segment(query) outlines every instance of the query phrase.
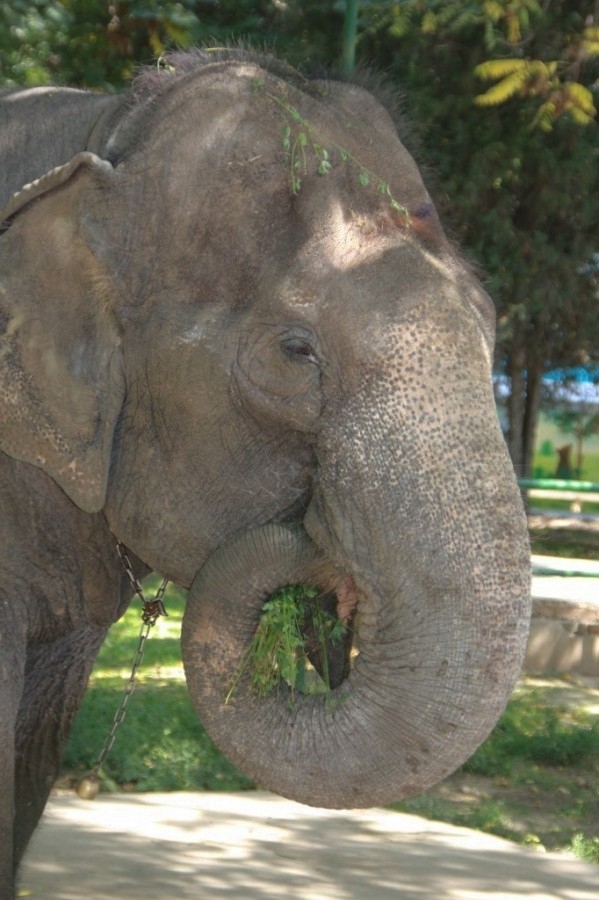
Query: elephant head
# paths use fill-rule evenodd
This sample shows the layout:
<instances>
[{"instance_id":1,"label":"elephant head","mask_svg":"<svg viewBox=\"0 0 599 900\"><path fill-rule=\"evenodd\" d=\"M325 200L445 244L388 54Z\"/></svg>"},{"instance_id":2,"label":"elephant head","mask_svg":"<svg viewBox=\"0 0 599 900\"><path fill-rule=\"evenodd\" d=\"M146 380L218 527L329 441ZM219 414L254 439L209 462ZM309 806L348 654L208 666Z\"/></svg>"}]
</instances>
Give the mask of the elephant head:
<instances>
[{"instance_id":1,"label":"elephant head","mask_svg":"<svg viewBox=\"0 0 599 900\"><path fill-rule=\"evenodd\" d=\"M4 450L45 470L81 509L104 515L114 535L146 564L191 589L183 629L183 656L190 690L204 724L225 753L260 784L301 801L324 806L361 806L387 802L426 788L461 764L493 728L519 672L529 620L529 557L519 493L495 414L491 381L494 318L491 302L445 237L417 169L386 112L363 88L331 82L295 81L231 53L230 58L174 57L171 68L140 78L133 103L103 143L19 196L9 207L10 226L2 237L5 381L0 394L8 420ZM225 694L251 639L265 598L279 586L311 582L353 615L356 656L329 697L307 697L290 708L283 690L261 698L243 678L229 704Z\"/></svg>"}]
</instances>

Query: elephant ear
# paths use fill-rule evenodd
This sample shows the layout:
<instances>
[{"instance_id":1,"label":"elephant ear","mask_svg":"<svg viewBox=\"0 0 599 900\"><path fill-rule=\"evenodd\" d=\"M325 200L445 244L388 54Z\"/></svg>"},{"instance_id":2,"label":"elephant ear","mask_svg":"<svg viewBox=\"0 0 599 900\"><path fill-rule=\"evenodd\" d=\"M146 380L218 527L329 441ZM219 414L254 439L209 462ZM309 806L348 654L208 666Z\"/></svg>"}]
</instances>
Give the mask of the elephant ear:
<instances>
[{"instance_id":1,"label":"elephant ear","mask_svg":"<svg viewBox=\"0 0 599 900\"><path fill-rule=\"evenodd\" d=\"M100 510L104 503L114 429L124 397L124 381L120 359L119 330L102 261L92 252L89 222L84 229L82 220L90 205L97 207L118 179L111 165L86 151L22 189L9 200L0 216L0 449L16 459L38 466L57 482L78 507L90 513ZM91 229L101 227L97 215Z\"/></svg>"}]
</instances>

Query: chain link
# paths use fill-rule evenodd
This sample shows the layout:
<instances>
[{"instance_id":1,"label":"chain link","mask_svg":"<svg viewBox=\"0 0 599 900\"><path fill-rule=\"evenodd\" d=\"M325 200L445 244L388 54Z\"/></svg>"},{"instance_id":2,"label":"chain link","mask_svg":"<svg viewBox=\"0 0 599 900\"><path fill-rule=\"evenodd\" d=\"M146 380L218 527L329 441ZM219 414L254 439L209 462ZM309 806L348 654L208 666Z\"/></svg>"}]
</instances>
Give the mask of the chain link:
<instances>
[{"instance_id":1,"label":"chain link","mask_svg":"<svg viewBox=\"0 0 599 900\"><path fill-rule=\"evenodd\" d=\"M91 771L90 775L97 776L114 743L116 733L126 716L126 708L129 700L135 689L137 672L142 664L146 641L154 622L143 622L141 629L138 645L133 660L131 672L124 688L121 702L114 715L112 725L96 763Z\"/></svg>"},{"instance_id":2,"label":"chain link","mask_svg":"<svg viewBox=\"0 0 599 900\"><path fill-rule=\"evenodd\" d=\"M124 688L121 702L115 713L111 727L97 760L90 772L79 783L88 782L97 785L99 781L99 773L106 758L112 749L118 729L126 717L126 708L129 700L135 689L137 674L143 660L146 641L152 628L160 616L168 616L163 600L165 591L168 584L168 579L164 578L154 598L149 599L144 596L142 587L134 572L130 559L124 546L118 542L117 547L118 554L128 577L135 595L139 597L142 604L142 623L137 647L133 658L131 671Z\"/></svg>"},{"instance_id":3,"label":"chain link","mask_svg":"<svg viewBox=\"0 0 599 900\"><path fill-rule=\"evenodd\" d=\"M154 598L149 600L145 597L140 583L134 573L130 559L123 544L118 543L117 548L118 554L128 577L134 592L139 598L142 604L142 623L153 625L160 616L168 616L163 600L164 595L168 582L168 578L163 580Z\"/></svg>"}]
</instances>

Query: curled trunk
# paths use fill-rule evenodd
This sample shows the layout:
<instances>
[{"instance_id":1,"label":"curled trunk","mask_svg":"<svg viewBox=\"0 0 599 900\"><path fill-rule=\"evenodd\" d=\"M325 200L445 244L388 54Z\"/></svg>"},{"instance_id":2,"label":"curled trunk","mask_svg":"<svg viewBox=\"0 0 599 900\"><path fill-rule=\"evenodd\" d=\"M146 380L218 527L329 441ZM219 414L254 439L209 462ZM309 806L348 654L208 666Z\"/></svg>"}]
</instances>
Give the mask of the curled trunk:
<instances>
[{"instance_id":1,"label":"curled trunk","mask_svg":"<svg viewBox=\"0 0 599 900\"><path fill-rule=\"evenodd\" d=\"M202 722L219 748L261 786L310 805L344 808L383 804L417 793L453 771L487 735L504 705L511 686L492 692L487 689L494 678L495 651L481 643L476 616L465 635L463 613L450 609L432 623L421 605L402 604L400 630L393 626L393 608L359 588L359 651L348 677L327 695L293 697L284 683L265 697L256 693L243 660L254 635L265 599L277 589L290 584L309 583L327 591L342 581L302 529L270 525L245 533L216 552L200 572L192 587L183 627L183 656L188 684ZM523 628L510 645L505 645L505 665L510 667L521 654ZM230 689L238 672L244 670L232 693Z\"/></svg>"}]
</instances>

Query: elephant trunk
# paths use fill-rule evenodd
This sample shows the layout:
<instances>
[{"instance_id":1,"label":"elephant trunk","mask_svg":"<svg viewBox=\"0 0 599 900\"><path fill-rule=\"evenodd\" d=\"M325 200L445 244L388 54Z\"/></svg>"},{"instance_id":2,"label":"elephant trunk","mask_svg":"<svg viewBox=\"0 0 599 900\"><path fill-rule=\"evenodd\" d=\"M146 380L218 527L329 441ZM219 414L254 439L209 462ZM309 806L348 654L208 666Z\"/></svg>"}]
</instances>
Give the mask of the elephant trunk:
<instances>
[{"instance_id":1,"label":"elephant trunk","mask_svg":"<svg viewBox=\"0 0 599 900\"><path fill-rule=\"evenodd\" d=\"M505 705L520 668L528 624L528 556L499 542L475 524L481 509L467 516L473 531L469 540L478 550L470 560L458 523L446 540L433 528L434 515L415 509L420 522L405 523L395 545L393 565L365 547L349 570L357 601L355 646L358 651L348 677L327 696L304 697L294 704L284 686L265 697L256 694L247 675L239 680L228 703L227 698L255 631L264 601L272 591L289 584L310 583L328 592L337 584L344 584L339 549L333 566L302 529L268 525L245 533L218 550L201 570L192 587L183 630L183 654L188 684L202 722L218 747L260 785L310 805L342 808L384 804L426 789L458 767L488 735ZM312 509L305 523L317 536L322 528L321 516ZM427 545L437 543L436 550L426 558L417 538L424 528ZM516 547L520 544L506 519L501 522Z\"/></svg>"},{"instance_id":2,"label":"elephant trunk","mask_svg":"<svg viewBox=\"0 0 599 900\"><path fill-rule=\"evenodd\" d=\"M469 431L452 413L438 430L410 429L381 415L374 432L371 402L355 408L344 436L332 425L319 444L319 481L302 527L266 526L244 534L218 550L198 574L191 591L183 628L183 655L188 683L202 722L218 746L261 786L310 805L344 808L385 804L424 790L460 766L489 733L503 709L520 670L530 616L528 543L519 494L494 417L469 422ZM254 633L264 601L275 589L298 582L315 584L323 591L350 583L357 602L355 647L358 651L348 677L327 696L306 697L292 704L284 688L258 697L247 678L239 680L230 703L226 698ZM434 410L437 423L443 411L443 402ZM363 411L363 428L355 427Z\"/></svg>"}]
</instances>

